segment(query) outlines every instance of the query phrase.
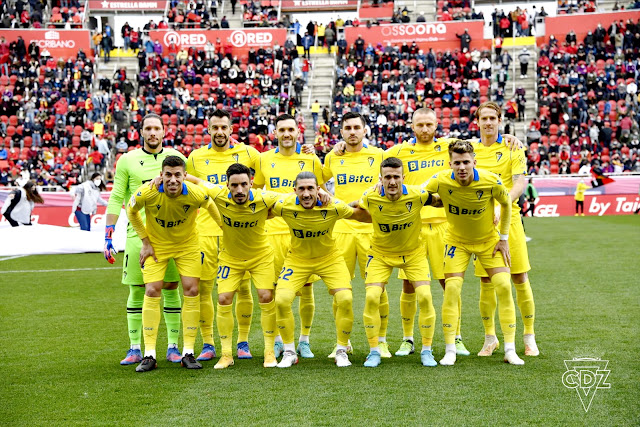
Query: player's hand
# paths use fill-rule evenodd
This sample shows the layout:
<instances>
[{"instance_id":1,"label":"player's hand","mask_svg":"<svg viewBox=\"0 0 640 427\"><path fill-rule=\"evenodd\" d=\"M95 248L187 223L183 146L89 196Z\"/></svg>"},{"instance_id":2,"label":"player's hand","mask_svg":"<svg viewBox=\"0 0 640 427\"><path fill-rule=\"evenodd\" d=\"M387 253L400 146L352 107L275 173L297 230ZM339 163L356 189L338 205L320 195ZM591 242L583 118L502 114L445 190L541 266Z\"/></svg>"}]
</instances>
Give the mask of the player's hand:
<instances>
[{"instance_id":1,"label":"player's hand","mask_svg":"<svg viewBox=\"0 0 640 427\"><path fill-rule=\"evenodd\" d=\"M152 257L155 262L158 262L157 258L156 258L154 249L152 245L148 242L148 239L145 239L146 241L143 240L143 245L140 252L140 257L139 262L141 267L144 267L145 262L148 257Z\"/></svg>"},{"instance_id":2,"label":"player's hand","mask_svg":"<svg viewBox=\"0 0 640 427\"><path fill-rule=\"evenodd\" d=\"M523 148L525 146L524 145L516 136L508 134L503 134L502 136L504 141L508 148L512 151L516 151Z\"/></svg>"},{"instance_id":3,"label":"player's hand","mask_svg":"<svg viewBox=\"0 0 640 427\"><path fill-rule=\"evenodd\" d=\"M103 251L105 259L111 264L115 264L115 259L114 255L117 254L117 250L113 247L112 240L113 234L115 230L115 225L107 225L105 228L105 242Z\"/></svg>"},{"instance_id":4,"label":"player's hand","mask_svg":"<svg viewBox=\"0 0 640 427\"><path fill-rule=\"evenodd\" d=\"M335 144L332 150L335 154L335 155L342 156L346 151L346 142L342 141L339 141L339 142Z\"/></svg>"},{"instance_id":5,"label":"player's hand","mask_svg":"<svg viewBox=\"0 0 640 427\"><path fill-rule=\"evenodd\" d=\"M305 154L316 154L316 152L315 148L313 144L309 144L305 143L306 144L302 144L301 151Z\"/></svg>"},{"instance_id":6,"label":"player's hand","mask_svg":"<svg viewBox=\"0 0 640 427\"><path fill-rule=\"evenodd\" d=\"M432 193L432 199L431 206L436 207L442 207L444 206L442 200L438 194L436 193Z\"/></svg>"},{"instance_id":7,"label":"player's hand","mask_svg":"<svg viewBox=\"0 0 640 427\"><path fill-rule=\"evenodd\" d=\"M152 188L157 188L161 185L163 181L161 176L158 176L149 181L149 188L154 189Z\"/></svg>"},{"instance_id":8,"label":"player's hand","mask_svg":"<svg viewBox=\"0 0 640 427\"><path fill-rule=\"evenodd\" d=\"M320 200L323 206L326 206L331 202L332 198L331 194L325 191L321 188L319 188L318 191L318 200Z\"/></svg>"},{"instance_id":9,"label":"player's hand","mask_svg":"<svg viewBox=\"0 0 640 427\"><path fill-rule=\"evenodd\" d=\"M509 267L511 266L511 259L508 242L507 240L499 240L494 249L492 256L495 256L498 251L502 252L501 253L506 266Z\"/></svg>"},{"instance_id":10,"label":"player's hand","mask_svg":"<svg viewBox=\"0 0 640 427\"><path fill-rule=\"evenodd\" d=\"M382 183L379 180L374 186L374 192L375 190L378 194L382 195L383 187Z\"/></svg>"}]
</instances>

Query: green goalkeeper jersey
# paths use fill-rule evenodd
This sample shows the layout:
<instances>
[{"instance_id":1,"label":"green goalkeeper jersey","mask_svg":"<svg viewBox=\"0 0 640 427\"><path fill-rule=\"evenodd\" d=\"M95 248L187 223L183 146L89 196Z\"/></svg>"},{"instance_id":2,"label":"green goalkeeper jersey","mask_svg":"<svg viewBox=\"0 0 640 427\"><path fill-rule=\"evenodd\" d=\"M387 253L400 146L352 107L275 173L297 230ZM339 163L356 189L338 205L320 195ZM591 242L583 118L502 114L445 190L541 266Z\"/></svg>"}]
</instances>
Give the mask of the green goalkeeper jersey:
<instances>
[{"instance_id":1,"label":"green goalkeeper jersey","mask_svg":"<svg viewBox=\"0 0 640 427\"><path fill-rule=\"evenodd\" d=\"M167 156L174 155L180 157L186 162L186 158L181 153L174 149L165 147L158 153L150 153L142 148L133 150L121 156L116 165L116 171L113 188L109 200L107 210L107 214L111 214L120 215L123 204L123 202L128 202L133 192L144 183L148 182L159 175L162 169L162 162ZM131 224L128 224L127 237L136 237L136 233ZM145 217L144 209L140 213L144 221Z\"/></svg>"}]
</instances>

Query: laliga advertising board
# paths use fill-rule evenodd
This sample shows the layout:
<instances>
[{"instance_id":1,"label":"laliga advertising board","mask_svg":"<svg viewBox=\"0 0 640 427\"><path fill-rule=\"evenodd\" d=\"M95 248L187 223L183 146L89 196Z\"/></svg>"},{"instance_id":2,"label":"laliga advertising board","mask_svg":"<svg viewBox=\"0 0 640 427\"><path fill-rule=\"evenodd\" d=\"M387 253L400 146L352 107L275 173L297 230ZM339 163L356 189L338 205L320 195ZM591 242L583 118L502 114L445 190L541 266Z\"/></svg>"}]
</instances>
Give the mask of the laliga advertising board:
<instances>
[{"instance_id":1,"label":"laliga advertising board","mask_svg":"<svg viewBox=\"0 0 640 427\"><path fill-rule=\"evenodd\" d=\"M53 57L75 57L81 48L88 57L93 57L93 53L90 41L90 35L88 30L67 30L47 29L39 30L31 29L27 30L23 29L15 30L0 30L0 36L4 36L6 40L10 43L17 40L18 36L22 36L27 48L32 41L40 47L41 51L47 49Z\"/></svg>"},{"instance_id":2,"label":"laliga advertising board","mask_svg":"<svg viewBox=\"0 0 640 427\"><path fill-rule=\"evenodd\" d=\"M203 49L208 42L215 43L218 38L223 46L227 45L233 48L234 55L246 55L250 49L271 48L277 44L282 46L286 40L286 29L281 29L256 28L258 29L224 30L180 30L179 32L171 30L162 30L150 31L149 37L154 41L158 40L166 51L171 43L175 44L179 49L192 47L198 50Z\"/></svg>"}]
</instances>

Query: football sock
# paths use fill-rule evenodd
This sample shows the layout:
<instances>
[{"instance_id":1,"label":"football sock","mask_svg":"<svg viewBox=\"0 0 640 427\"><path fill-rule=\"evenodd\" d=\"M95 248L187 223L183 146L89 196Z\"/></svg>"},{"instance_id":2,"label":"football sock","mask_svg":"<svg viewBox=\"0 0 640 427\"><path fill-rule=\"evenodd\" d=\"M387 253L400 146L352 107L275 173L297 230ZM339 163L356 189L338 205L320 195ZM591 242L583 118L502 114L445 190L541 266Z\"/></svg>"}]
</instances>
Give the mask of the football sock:
<instances>
[{"instance_id":1,"label":"football sock","mask_svg":"<svg viewBox=\"0 0 640 427\"><path fill-rule=\"evenodd\" d=\"M504 349L505 353L509 351L515 351L515 343L513 342L505 342Z\"/></svg>"},{"instance_id":2,"label":"football sock","mask_svg":"<svg viewBox=\"0 0 640 427\"><path fill-rule=\"evenodd\" d=\"M337 344L345 347L348 345L350 336L352 330L354 317L352 305L352 290L342 290L334 293L334 300L338 308L335 323L336 321Z\"/></svg>"},{"instance_id":3,"label":"football sock","mask_svg":"<svg viewBox=\"0 0 640 427\"><path fill-rule=\"evenodd\" d=\"M301 335L310 335L310 332L313 321L315 309L315 303L314 299L313 286L304 286L301 290L301 294L299 304L299 310L301 330Z\"/></svg>"},{"instance_id":4,"label":"football sock","mask_svg":"<svg viewBox=\"0 0 640 427\"><path fill-rule=\"evenodd\" d=\"M332 308L334 319L336 319L338 307L337 304L335 297L334 297L332 301Z\"/></svg>"},{"instance_id":5,"label":"football sock","mask_svg":"<svg viewBox=\"0 0 640 427\"><path fill-rule=\"evenodd\" d=\"M286 344L290 344L294 342L294 330L295 326L292 308L293 301L295 297L295 293L292 289L279 288L276 293L275 301L277 314L276 318L278 330L283 342Z\"/></svg>"},{"instance_id":6,"label":"football sock","mask_svg":"<svg viewBox=\"0 0 640 427\"><path fill-rule=\"evenodd\" d=\"M379 311L380 299L383 289L381 286L366 286L365 305L363 315L363 321L368 342L371 349L378 348L378 339L380 327L380 315Z\"/></svg>"},{"instance_id":7,"label":"football sock","mask_svg":"<svg viewBox=\"0 0 640 427\"><path fill-rule=\"evenodd\" d=\"M134 344L129 347L134 350L139 350L141 349L141 345L139 344Z\"/></svg>"},{"instance_id":8,"label":"football sock","mask_svg":"<svg viewBox=\"0 0 640 427\"><path fill-rule=\"evenodd\" d=\"M214 285L214 280L200 280L199 284L200 302L200 329L203 341L203 344L214 344L213 332L214 316L214 307L212 297L212 293Z\"/></svg>"},{"instance_id":9,"label":"football sock","mask_svg":"<svg viewBox=\"0 0 640 427\"><path fill-rule=\"evenodd\" d=\"M155 359L155 352L158 332L158 328L160 321L161 314L160 311L160 305L161 297L150 297L145 295L142 310L142 321L144 334L145 356L150 355L149 351L153 351L154 355L153 356Z\"/></svg>"},{"instance_id":10,"label":"football sock","mask_svg":"<svg viewBox=\"0 0 640 427\"><path fill-rule=\"evenodd\" d=\"M423 346L431 346L432 344L434 333L436 316L432 301L431 289L430 285L425 285L415 288L415 293L417 297L420 308L419 317L419 325L422 338L422 342Z\"/></svg>"},{"instance_id":11,"label":"football sock","mask_svg":"<svg viewBox=\"0 0 640 427\"><path fill-rule=\"evenodd\" d=\"M402 322L403 335L406 337L413 337L414 323L415 315L417 310L416 301L416 293L405 293L403 290L400 297L400 311Z\"/></svg>"},{"instance_id":12,"label":"football sock","mask_svg":"<svg viewBox=\"0 0 640 427\"><path fill-rule=\"evenodd\" d=\"M515 340L516 325L515 310L511 289L511 278L509 273L502 272L493 275L491 279L498 298L499 306L499 318L501 327L504 337L505 343L513 343Z\"/></svg>"},{"instance_id":13,"label":"football sock","mask_svg":"<svg viewBox=\"0 0 640 427\"><path fill-rule=\"evenodd\" d=\"M180 292L178 288L174 289L162 289L163 302L164 308L164 317L167 330L167 338L169 344L178 343L181 324L181 303Z\"/></svg>"},{"instance_id":14,"label":"football sock","mask_svg":"<svg viewBox=\"0 0 640 427\"><path fill-rule=\"evenodd\" d=\"M232 304L226 305L220 305L218 302L217 307L217 317L216 315L218 333L220 338L222 350L222 355L231 356L232 354L232 337L234 325L234 321L232 311Z\"/></svg>"},{"instance_id":15,"label":"football sock","mask_svg":"<svg viewBox=\"0 0 640 427\"><path fill-rule=\"evenodd\" d=\"M130 343L132 345L141 345L142 325L142 310L145 293L145 289L144 286L129 285L129 296L127 302L127 319Z\"/></svg>"},{"instance_id":16,"label":"football sock","mask_svg":"<svg viewBox=\"0 0 640 427\"><path fill-rule=\"evenodd\" d=\"M379 308L380 316L381 322L380 320L380 325L379 338L384 340L380 342L386 342L386 338L388 325L389 315L389 300L387 291L384 289L381 295Z\"/></svg>"},{"instance_id":17,"label":"football sock","mask_svg":"<svg viewBox=\"0 0 640 427\"><path fill-rule=\"evenodd\" d=\"M265 346L265 354L273 352L274 342L275 342L276 324L276 304L275 299L267 303L259 303L261 311L261 325L263 333Z\"/></svg>"},{"instance_id":18,"label":"football sock","mask_svg":"<svg viewBox=\"0 0 640 427\"><path fill-rule=\"evenodd\" d=\"M193 354L194 352L195 342L197 335L199 319L200 319L200 295L192 296L188 296L184 295L183 320L183 344L184 354L189 353Z\"/></svg>"},{"instance_id":19,"label":"football sock","mask_svg":"<svg viewBox=\"0 0 640 427\"><path fill-rule=\"evenodd\" d=\"M494 317L497 304L496 295L494 288L493 283L487 283L481 282L479 304L479 308L485 331L485 335L496 335L495 328L495 321Z\"/></svg>"},{"instance_id":20,"label":"football sock","mask_svg":"<svg viewBox=\"0 0 640 427\"><path fill-rule=\"evenodd\" d=\"M524 334L535 334L534 330L535 314L535 305L532 291L529 280L528 280L523 283L515 283L517 303L520 310L524 327Z\"/></svg>"},{"instance_id":21,"label":"football sock","mask_svg":"<svg viewBox=\"0 0 640 427\"><path fill-rule=\"evenodd\" d=\"M309 343L309 335L300 335L299 338L299 343L300 343L304 342Z\"/></svg>"},{"instance_id":22,"label":"football sock","mask_svg":"<svg viewBox=\"0 0 640 427\"><path fill-rule=\"evenodd\" d=\"M251 289L251 283L250 278L242 281L237 291L237 295L235 307L236 320L238 325L238 335L237 342L243 342L248 341L251 324L254 305Z\"/></svg>"},{"instance_id":23,"label":"football sock","mask_svg":"<svg viewBox=\"0 0 640 427\"><path fill-rule=\"evenodd\" d=\"M433 350L431 345L423 345L422 347L422 351L428 350L429 351Z\"/></svg>"},{"instance_id":24,"label":"football sock","mask_svg":"<svg viewBox=\"0 0 640 427\"><path fill-rule=\"evenodd\" d=\"M461 310L462 302L461 293L458 299L458 319L456 333L456 338L461 338Z\"/></svg>"},{"instance_id":25,"label":"football sock","mask_svg":"<svg viewBox=\"0 0 640 427\"><path fill-rule=\"evenodd\" d=\"M455 334L458 317L458 299L463 283L463 277L454 276L446 279L445 291L442 306L442 320L444 335L444 340L446 345L455 343Z\"/></svg>"}]
</instances>

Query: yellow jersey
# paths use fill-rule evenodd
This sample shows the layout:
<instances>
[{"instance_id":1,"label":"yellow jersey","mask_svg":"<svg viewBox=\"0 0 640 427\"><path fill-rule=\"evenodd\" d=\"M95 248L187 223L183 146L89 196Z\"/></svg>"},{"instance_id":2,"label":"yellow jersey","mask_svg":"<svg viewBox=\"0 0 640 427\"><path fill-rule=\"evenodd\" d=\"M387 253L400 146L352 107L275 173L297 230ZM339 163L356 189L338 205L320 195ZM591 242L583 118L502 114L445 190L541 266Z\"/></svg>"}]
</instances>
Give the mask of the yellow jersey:
<instances>
[{"instance_id":1,"label":"yellow jersey","mask_svg":"<svg viewBox=\"0 0 640 427\"><path fill-rule=\"evenodd\" d=\"M132 226L141 239L148 237L150 242L154 247L158 246L166 249L179 246L182 250L185 246L193 244L198 245L198 235L195 225L195 220L198 208L202 206L208 208L209 212L216 211L209 205L211 201L206 191L202 188L189 182L183 182L182 191L177 197L167 197L162 183L159 187L150 188L147 184L142 185L133 193L127 206L127 213ZM140 209L145 209L147 219L146 226L140 213Z\"/></svg>"},{"instance_id":2,"label":"yellow jersey","mask_svg":"<svg viewBox=\"0 0 640 427\"><path fill-rule=\"evenodd\" d=\"M396 201L389 200L385 195L383 189L381 194L372 189L364 193L359 203L360 207L367 210L371 216L374 230L371 244L374 251L384 255L394 256L407 254L416 249L420 246L421 223L420 216L421 209L430 199L429 194L418 186L408 186L402 185L402 196Z\"/></svg>"},{"instance_id":3,"label":"yellow jersey","mask_svg":"<svg viewBox=\"0 0 640 427\"><path fill-rule=\"evenodd\" d=\"M263 252L267 252L271 249L268 243L265 232L265 224L269 210L281 196L280 194L250 188L248 200L243 204L237 204L232 197L227 187L216 185L207 188L208 193L218 209L222 218L223 242L224 250L232 256L239 259L250 259Z\"/></svg>"},{"instance_id":4,"label":"yellow jersey","mask_svg":"<svg viewBox=\"0 0 640 427\"><path fill-rule=\"evenodd\" d=\"M383 151L378 148L365 145L359 152L346 152L340 156L336 156L333 151L326 155L323 170L323 179L326 183L332 176L335 181L335 197L348 203L359 200L363 193L374 186L378 181L380 173L380 165L383 159ZM346 233L369 233L373 232L372 224L363 223L353 220L339 220L335 228L335 232Z\"/></svg>"},{"instance_id":5,"label":"yellow jersey","mask_svg":"<svg viewBox=\"0 0 640 427\"><path fill-rule=\"evenodd\" d=\"M247 166L253 168L260 154L255 148L242 144L238 144L231 147L223 152L218 152L212 148L212 142L208 146L204 146L192 152L187 161L187 165L186 170L189 175L195 176L212 184L218 184L225 185L227 180L226 172L230 164L239 163ZM200 235L205 236L222 236L222 231L206 211L202 210L198 213L197 224Z\"/></svg>"},{"instance_id":6,"label":"yellow jersey","mask_svg":"<svg viewBox=\"0 0 640 427\"><path fill-rule=\"evenodd\" d=\"M289 228L291 237L291 253L296 257L305 259L323 257L333 252L337 252L332 234L334 227L339 219L348 218L353 214L354 209L342 201L335 199L327 206L322 206L320 200L312 209L306 209L301 205L296 195L290 195L280 200L274 205L272 212L284 219Z\"/></svg>"},{"instance_id":7,"label":"yellow jersey","mask_svg":"<svg viewBox=\"0 0 640 427\"><path fill-rule=\"evenodd\" d=\"M590 188L589 186L582 182L578 182L575 193L575 200L578 201L584 201L585 197L585 194L586 190Z\"/></svg>"},{"instance_id":8,"label":"yellow jersey","mask_svg":"<svg viewBox=\"0 0 640 427\"><path fill-rule=\"evenodd\" d=\"M290 156L285 156L280 153L279 147L275 149L260 154L259 158L255 165L254 187L262 187L266 190L284 194L291 193L294 191L293 183L300 172L307 171L314 173L318 181L318 186L324 183L322 176L322 165L318 157L314 154L306 154L302 153L300 144L297 144L295 153ZM274 218L267 221L266 229L267 234L289 234L288 226L282 218Z\"/></svg>"},{"instance_id":9,"label":"yellow jersey","mask_svg":"<svg viewBox=\"0 0 640 427\"><path fill-rule=\"evenodd\" d=\"M449 143L456 140L455 138L446 138L434 139L433 143L427 144L418 144L414 138L409 141L406 141L387 150L384 155L385 159L391 157L399 158L403 162L404 176L404 183L408 185L423 185L431 177L436 173L449 168L449 159L448 149ZM440 223L446 221L446 215L443 208L436 208L432 206L426 206L422 208L421 216L423 223Z\"/></svg>"},{"instance_id":10,"label":"yellow jersey","mask_svg":"<svg viewBox=\"0 0 640 427\"><path fill-rule=\"evenodd\" d=\"M436 193L441 197L449 224L446 236L458 241L472 243L486 242L496 237L497 231L494 221L493 199L501 203L511 201L507 188L503 185L499 176L491 172L479 169L474 169L474 175L470 185L466 186L460 185L455 179L453 171L449 169L433 176L425 185L425 189L430 193ZM506 230L500 230L504 234L509 234L508 221L506 221Z\"/></svg>"}]
</instances>

